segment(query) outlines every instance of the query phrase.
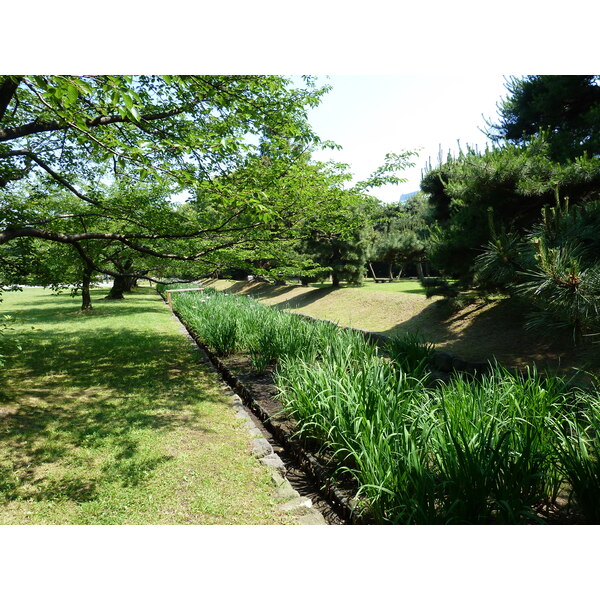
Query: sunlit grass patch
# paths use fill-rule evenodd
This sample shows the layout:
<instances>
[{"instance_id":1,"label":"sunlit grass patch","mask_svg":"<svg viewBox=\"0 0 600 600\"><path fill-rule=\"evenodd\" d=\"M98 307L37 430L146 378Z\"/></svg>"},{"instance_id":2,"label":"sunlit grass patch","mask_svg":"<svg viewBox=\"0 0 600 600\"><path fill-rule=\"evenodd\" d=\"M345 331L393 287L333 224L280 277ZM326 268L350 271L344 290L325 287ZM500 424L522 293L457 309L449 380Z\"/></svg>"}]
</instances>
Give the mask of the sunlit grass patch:
<instances>
[{"instance_id":1,"label":"sunlit grass patch","mask_svg":"<svg viewBox=\"0 0 600 600\"><path fill-rule=\"evenodd\" d=\"M2 375L0 405L0 523L112 524L241 523L282 523L285 519L276 512L273 490L267 471L250 454L249 436L229 406L215 375L199 363L197 353L156 293L148 289L121 302L102 302L103 290L93 291L94 309L89 315L78 312L78 300L37 289L5 294L1 308L19 316L19 327L14 331L24 350L11 355Z\"/></svg>"}]
</instances>

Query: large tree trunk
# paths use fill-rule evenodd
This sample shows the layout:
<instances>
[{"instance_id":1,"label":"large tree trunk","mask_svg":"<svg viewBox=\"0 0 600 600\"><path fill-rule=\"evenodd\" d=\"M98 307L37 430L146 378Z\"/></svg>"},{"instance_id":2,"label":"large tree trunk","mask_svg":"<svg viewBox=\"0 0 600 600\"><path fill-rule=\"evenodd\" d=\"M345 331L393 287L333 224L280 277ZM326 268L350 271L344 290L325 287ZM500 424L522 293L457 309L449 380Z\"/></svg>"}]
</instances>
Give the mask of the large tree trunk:
<instances>
[{"instance_id":1,"label":"large tree trunk","mask_svg":"<svg viewBox=\"0 0 600 600\"><path fill-rule=\"evenodd\" d=\"M124 300L124 292L130 292L136 284L138 278L130 275L117 275L114 279L112 287L105 299L110 300ZM130 258L123 260L119 260L113 259L113 262L118 271L122 273L127 273L132 267L134 261Z\"/></svg>"},{"instance_id":2,"label":"large tree trunk","mask_svg":"<svg viewBox=\"0 0 600 600\"><path fill-rule=\"evenodd\" d=\"M124 291L127 292L131 292L137 285L138 278L137 277L129 276L124 276L125 281L124 286Z\"/></svg>"},{"instance_id":3,"label":"large tree trunk","mask_svg":"<svg viewBox=\"0 0 600 600\"><path fill-rule=\"evenodd\" d=\"M331 275L332 283L332 287L339 287L340 285L340 281L339 276L334 270Z\"/></svg>"},{"instance_id":4,"label":"large tree trunk","mask_svg":"<svg viewBox=\"0 0 600 600\"><path fill-rule=\"evenodd\" d=\"M424 278L423 270L423 266L421 262L416 262L416 264L417 274L420 281L423 282Z\"/></svg>"},{"instance_id":5,"label":"large tree trunk","mask_svg":"<svg viewBox=\"0 0 600 600\"><path fill-rule=\"evenodd\" d=\"M108 294L105 298L107 300L124 300L124 292L130 291L130 285L127 279L132 279L122 275L117 275L114 279L112 287Z\"/></svg>"},{"instance_id":6,"label":"large tree trunk","mask_svg":"<svg viewBox=\"0 0 600 600\"><path fill-rule=\"evenodd\" d=\"M90 288L91 278L93 271L89 270L86 270L83 275L82 284L82 304L81 311L87 311L92 310L92 304L91 299Z\"/></svg>"}]
</instances>

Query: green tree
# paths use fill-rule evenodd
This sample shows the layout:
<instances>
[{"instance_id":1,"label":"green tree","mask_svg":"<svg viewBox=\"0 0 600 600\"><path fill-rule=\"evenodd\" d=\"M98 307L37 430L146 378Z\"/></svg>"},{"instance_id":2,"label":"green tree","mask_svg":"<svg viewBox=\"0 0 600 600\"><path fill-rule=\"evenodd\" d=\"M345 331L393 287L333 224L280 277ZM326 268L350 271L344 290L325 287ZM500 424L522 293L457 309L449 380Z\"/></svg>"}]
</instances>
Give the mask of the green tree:
<instances>
[{"instance_id":1,"label":"green tree","mask_svg":"<svg viewBox=\"0 0 600 600\"><path fill-rule=\"evenodd\" d=\"M600 331L600 201L570 206L567 199L560 200L557 193L556 206L543 208L541 218L526 235L518 236L512 233L498 235L493 231L493 238L476 260L478 277L496 284L502 289L525 301L530 307L526 326L550 331L567 326L571 329L575 343L580 346L586 335L598 335Z\"/></svg>"},{"instance_id":2,"label":"green tree","mask_svg":"<svg viewBox=\"0 0 600 600\"><path fill-rule=\"evenodd\" d=\"M550 147L550 158L561 162L581 156L585 152L591 156L600 154L600 75L537 75L520 78L511 77L506 86L509 96L498 104L500 122L491 126L488 135L494 141L505 140L511 143L526 144L535 136L543 134Z\"/></svg>"},{"instance_id":3,"label":"green tree","mask_svg":"<svg viewBox=\"0 0 600 600\"><path fill-rule=\"evenodd\" d=\"M536 223L543 207L554 205L557 185L561 194L583 204L597 198L600 187L600 157L580 157L568 163L562 164L550 160L548 144L539 138L523 148L514 146L489 149L482 153L470 149L425 174L420 187L428 196L437 225L432 229L430 258L433 266L447 276L462 280L467 287L473 284L475 259L491 238L488 215L489 209L493 211L495 225L499 233L511 231L520 236Z\"/></svg>"},{"instance_id":4,"label":"green tree","mask_svg":"<svg viewBox=\"0 0 600 600\"><path fill-rule=\"evenodd\" d=\"M432 221L431 210L426 196L422 193L418 193L405 201L381 206L375 215L373 229L369 251L369 261L382 262L387 265L389 278L393 278L393 271L395 266L400 266L400 274L405 266L412 263L416 266L418 275L423 278L423 265L427 258L430 228Z\"/></svg>"},{"instance_id":5,"label":"green tree","mask_svg":"<svg viewBox=\"0 0 600 600\"><path fill-rule=\"evenodd\" d=\"M72 246L90 270L114 275L123 274L96 262L84 245L91 240L109 241L143 255L183 261L207 261L223 250L288 236L291 213L311 210L270 201L268 189L277 176L285 172L301 152L319 142L306 121L306 108L316 105L326 88L316 89L309 78L304 89L291 89L289 81L277 76L188 76L184 77L134 76L1 76L0 81L0 184L3 188L0 230L0 247L22 238L36 238ZM221 221L207 223L189 213L183 215L173 210L173 203L149 197L109 197L104 184L110 176L120 179L129 178L132 184L161 182L176 191L202 188L203 195L213 195L227 210ZM81 202L74 210L49 212L44 202L59 190L66 190ZM268 146L272 169L260 178L235 176L259 160ZM37 201L23 195L23 182L36 188ZM94 228L83 227L81 219L95 218ZM237 223L242 217L253 223L241 228Z\"/></svg>"},{"instance_id":6,"label":"green tree","mask_svg":"<svg viewBox=\"0 0 600 600\"><path fill-rule=\"evenodd\" d=\"M378 168L365 180L349 186L350 175L347 170L347 165L329 163L329 185L326 196L337 209L329 213L322 213L318 219L308 219L308 235L296 248L300 258L307 259L322 268L316 268L313 277L304 277L302 282L307 283L311 280L323 281L327 275L331 275L332 285L338 287L343 280L355 286L362 283L373 237L372 232L373 218L377 211L378 201L367 193L373 188L390 183L395 184L406 181L398 175L402 170L414 164L409 161L416 153L412 151L404 151L400 153L390 153L386 155L383 165Z\"/></svg>"}]
</instances>

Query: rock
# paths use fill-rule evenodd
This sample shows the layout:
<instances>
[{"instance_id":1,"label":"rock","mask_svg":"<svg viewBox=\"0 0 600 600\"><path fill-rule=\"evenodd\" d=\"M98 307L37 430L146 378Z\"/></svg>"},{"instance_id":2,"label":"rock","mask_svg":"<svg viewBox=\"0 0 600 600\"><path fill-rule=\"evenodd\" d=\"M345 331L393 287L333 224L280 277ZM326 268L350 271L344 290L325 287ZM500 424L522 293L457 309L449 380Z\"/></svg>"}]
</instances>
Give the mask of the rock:
<instances>
[{"instance_id":1,"label":"rock","mask_svg":"<svg viewBox=\"0 0 600 600\"><path fill-rule=\"evenodd\" d=\"M310 498L304 497L298 497L293 499L278 506L278 509L283 512L289 513L302 514L308 514L312 511L315 511L312 507L312 502Z\"/></svg>"},{"instance_id":2,"label":"rock","mask_svg":"<svg viewBox=\"0 0 600 600\"><path fill-rule=\"evenodd\" d=\"M452 359L452 368L456 371L467 371L469 363L466 361L456 357Z\"/></svg>"},{"instance_id":3,"label":"rock","mask_svg":"<svg viewBox=\"0 0 600 600\"><path fill-rule=\"evenodd\" d=\"M282 499L286 499L288 500L300 497L299 491L294 490L289 481L285 480L281 486L277 488L275 493L278 498Z\"/></svg>"},{"instance_id":4,"label":"rock","mask_svg":"<svg viewBox=\"0 0 600 600\"><path fill-rule=\"evenodd\" d=\"M286 468L280 457L275 454L270 454L270 455L260 458L259 461L269 468L273 469L279 472L283 476L285 476Z\"/></svg>"},{"instance_id":5,"label":"rock","mask_svg":"<svg viewBox=\"0 0 600 600\"><path fill-rule=\"evenodd\" d=\"M327 525L327 524L322 514L312 508L308 514L297 516L297 524L300 525Z\"/></svg>"},{"instance_id":6,"label":"rock","mask_svg":"<svg viewBox=\"0 0 600 600\"><path fill-rule=\"evenodd\" d=\"M472 363L473 374L474 373L478 375L481 375L489 372L490 368L490 367L489 363L485 362L475 362L477 363Z\"/></svg>"},{"instance_id":7,"label":"rock","mask_svg":"<svg viewBox=\"0 0 600 600\"><path fill-rule=\"evenodd\" d=\"M260 437L252 440L252 454L258 458L262 458L274 453L271 445L264 437Z\"/></svg>"}]
</instances>

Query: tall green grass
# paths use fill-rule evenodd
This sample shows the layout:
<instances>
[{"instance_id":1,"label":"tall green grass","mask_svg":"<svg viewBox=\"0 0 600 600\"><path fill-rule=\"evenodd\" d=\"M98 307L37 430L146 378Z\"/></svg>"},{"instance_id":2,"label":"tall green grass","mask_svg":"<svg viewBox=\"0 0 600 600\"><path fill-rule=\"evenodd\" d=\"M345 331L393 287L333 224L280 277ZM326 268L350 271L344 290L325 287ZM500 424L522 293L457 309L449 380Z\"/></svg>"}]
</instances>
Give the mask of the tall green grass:
<instances>
[{"instance_id":1,"label":"tall green grass","mask_svg":"<svg viewBox=\"0 0 600 600\"><path fill-rule=\"evenodd\" d=\"M396 335L389 338L384 348L388 357L403 370L416 374L425 375L430 367L430 362L433 356L435 350L435 346L425 341L419 334L409 332L402 335Z\"/></svg>"},{"instance_id":2,"label":"tall green grass","mask_svg":"<svg viewBox=\"0 0 600 600\"><path fill-rule=\"evenodd\" d=\"M535 507L555 495L559 484L553 461L553 436L549 423L559 415L566 388L561 380L553 378L542 381L535 372L527 376L514 376L498 367L477 383L459 376L433 392L437 408L432 416L437 423L429 442L435 471L439 477L440 487L438 494L440 513L446 523L514 523L536 520Z\"/></svg>"},{"instance_id":3,"label":"tall green grass","mask_svg":"<svg viewBox=\"0 0 600 600\"><path fill-rule=\"evenodd\" d=\"M558 469L568 483L578 509L584 514L587 521L594 524L600 523L600 400L597 395L585 394L577 398L576 402L570 405L571 410L559 420L554 420L553 425Z\"/></svg>"},{"instance_id":4,"label":"tall green grass","mask_svg":"<svg viewBox=\"0 0 600 600\"><path fill-rule=\"evenodd\" d=\"M174 296L174 304L186 322L213 351L223 355L238 351L249 355L256 371L275 368L275 381L283 408L297 423L297 437L333 458L341 473L349 474L357 483L357 509L376 523L442 523L447 524L540 522L539 507L552 502L562 488L572 493L572 506L590 522L600 522L600 444L598 436L600 409L599 395L589 392L572 392L562 378L531 373L514 375L497 366L478 380L460 375L431 387L428 365L433 347L416 336L390 340L381 353L358 332L340 329L333 324L314 322L260 304L250 298L209 291L203 295L182 293Z\"/></svg>"}]
</instances>

